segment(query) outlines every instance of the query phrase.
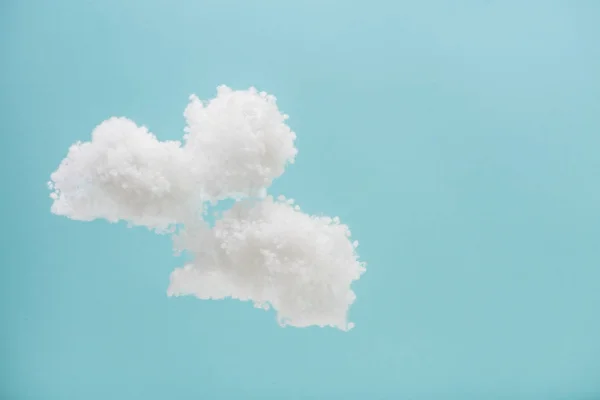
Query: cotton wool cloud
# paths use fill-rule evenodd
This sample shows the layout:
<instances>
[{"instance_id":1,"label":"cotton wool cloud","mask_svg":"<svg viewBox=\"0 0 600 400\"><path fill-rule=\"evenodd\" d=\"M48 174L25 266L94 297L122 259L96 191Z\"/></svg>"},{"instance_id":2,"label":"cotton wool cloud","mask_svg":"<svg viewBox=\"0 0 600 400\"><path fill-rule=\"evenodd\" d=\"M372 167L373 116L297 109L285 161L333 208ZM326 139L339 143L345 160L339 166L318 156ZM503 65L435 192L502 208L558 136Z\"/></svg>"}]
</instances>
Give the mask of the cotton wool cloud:
<instances>
[{"instance_id":1,"label":"cotton wool cloud","mask_svg":"<svg viewBox=\"0 0 600 400\"><path fill-rule=\"evenodd\" d=\"M90 141L73 143L48 184L53 202L50 210L55 214L82 221L102 219L112 222L124 221L131 226L144 226L159 233L172 235L175 250L192 255L188 263L172 272L167 292L169 296L193 295L200 299L220 299L229 298L253 302L256 308L275 309L279 324L298 327L327 326L349 331L354 325L348 321L348 311L356 297L350 285L365 272L365 264L359 260L349 228L336 218L305 214L295 202L282 196L274 198L268 194L268 188L296 158L295 134L286 123L288 116L280 112L275 97L255 89L235 90L222 85L213 100L203 101L193 94L184 112L186 126L182 141L161 141L147 129L126 118L111 118L98 125L92 132ZM211 225L206 220L206 206L225 199L235 199L235 204Z\"/></svg>"}]
</instances>

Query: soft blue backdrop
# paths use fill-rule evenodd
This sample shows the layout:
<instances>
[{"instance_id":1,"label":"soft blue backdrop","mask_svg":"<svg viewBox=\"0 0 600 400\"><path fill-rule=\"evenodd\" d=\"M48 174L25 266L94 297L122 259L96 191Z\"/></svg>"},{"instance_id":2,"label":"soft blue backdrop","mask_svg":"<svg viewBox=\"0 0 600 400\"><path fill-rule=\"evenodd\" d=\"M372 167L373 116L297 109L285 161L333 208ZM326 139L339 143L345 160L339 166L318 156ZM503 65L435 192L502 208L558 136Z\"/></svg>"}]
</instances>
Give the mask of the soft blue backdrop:
<instances>
[{"instance_id":1,"label":"soft blue backdrop","mask_svg":"<svg viewBox=\"0 0 600 400\"><path fill-rule=\"evenodd\" d=\"M123 399L591 399L600 394L600 1L373 1L283 0L262 1L72 0L2 0L0 6L0 89L2 213L0 296L0 399L86 400ZM87 139L94 125L111 115L124 115L148 126L162 139L181 137L182 113L190 92L209 99L222 82L239 89L254 85L277 95L298 136L299 159L272 188L294 198L309 212L339 215L352 229L370 269L354 287L359 298L350 315L357 328L348 334L330 329L280 329L273 315L234 301L204 302L189 298L166 298L169 272L183 261L172 257L170 240L145 231L102 222L80 223L51 215L46 182L73 142Z\"/></svg>"}]
</instances>

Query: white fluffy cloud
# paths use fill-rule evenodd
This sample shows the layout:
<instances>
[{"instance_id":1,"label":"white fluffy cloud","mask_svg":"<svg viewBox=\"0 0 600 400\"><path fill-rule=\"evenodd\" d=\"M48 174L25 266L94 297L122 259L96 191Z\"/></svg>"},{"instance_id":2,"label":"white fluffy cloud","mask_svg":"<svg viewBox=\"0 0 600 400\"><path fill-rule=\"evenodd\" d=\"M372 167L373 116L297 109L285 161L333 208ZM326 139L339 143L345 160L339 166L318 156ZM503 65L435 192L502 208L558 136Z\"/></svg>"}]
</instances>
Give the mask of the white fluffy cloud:
<instances>
[{"instance_id":1,"label":"white fluffy cloud","mask_svg":"<svg viewBox=\"0 0 600 400\"><path fill-rule=\"evenodd\" d=\"M351 242L349 229L335 218L309 216L302 212L292 200L274 199L266 193L273 180L282 174L287 164L293 162L297 153L294 143L296 136L285 123L287 116L279 111L274 97L253 88L238 92L222 85L213 101L203 102L193 95L184 113L187 125L183 142L160 141L146 129L125 118L111 118L94 129L90 142L74 144L51 178L52 212L76 220L105 219L112 222L122 220L162 232L173 232L176 250L189 252L193 257L190 263L172 272L168 295L193 295L203 299L233 298L253 301L258 308L275 308L280 324L301 327L316 325L349 329L354 325L347 321L348 309L356 297L350 286L365 270L356 253L357 242ZM204 204L234 197L237 201L212 227L202 219Z\"/></svg>"}]
</instances>

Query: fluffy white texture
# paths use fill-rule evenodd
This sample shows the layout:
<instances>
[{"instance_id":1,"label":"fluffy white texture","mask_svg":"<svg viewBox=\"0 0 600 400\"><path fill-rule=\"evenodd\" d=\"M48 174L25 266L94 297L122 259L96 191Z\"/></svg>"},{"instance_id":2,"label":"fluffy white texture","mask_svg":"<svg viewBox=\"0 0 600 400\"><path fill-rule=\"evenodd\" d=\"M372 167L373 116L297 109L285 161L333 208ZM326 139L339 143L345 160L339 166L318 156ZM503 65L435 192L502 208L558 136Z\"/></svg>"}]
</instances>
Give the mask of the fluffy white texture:
<instances>
[{"instance_id":1,"label":"fluffy white texture","mask_svg":"<svg viewBox=\"0 0 600 400\"><path fill-rule=\"evenodd\" d=\"M265 198L266 188L283 173L286 165L294 161L297 151L294 145L296 136L285 123L287 116L279 111L274 97L253 88L238 92L221 85L215 99L205 103L192 95L184 114L187 122L183 145L176 141L160 141L146 129L125 118L111 118L94 129L90 142L73 144L49 183L53 201L52 212L77 220L105 219L112 222L123 220L132 225L141 225L161 231L179 231L174 237L176 250L190 252L193 262L172 272L168 295L194 295L203 299L233 298L253 301L258 308L274 307L280 324L301 327L312 325L331 326L346 330L354 326L346 321L348 310L355 297L350 285L365 271L354 250L358 242L351 243L349 230L336 219L305 215L290 200ZM207 202L215 202L227 198L240 199L211 229L199 213Z\"/></svg>"},{"instance_id":2,"label":"fluffy white texture","mask_svg":"<svg viewBox=\"0 0 600 400\"><path fill-rule=\"evenodd\" d=\"M67 156L51 176L50 188L54 190L51 196L54 200L52 212L77 220L90 220L101 218L114 222L124 220L136 225L142 225L154 228L164 228L169 225L184 220L189 209L186 205L197 198L189 166L189 159L177 141L160 142L145 127L139 127L133 122L125 118L111 118L97 126L92 134L92 142L78 143L71 146Z\"/></svg>"},{"instance_id":3,"label":"fluffy white texture","mask_svg":"<svg viewBox=\"0 0 600 400\"><path fill-rule=\"evenodd\" d=\"M282 174L287 163L294 161L297 151L294 145L296 136L286 124L287 115L280 113L277 106L275 97L252 88L247 91L234 91L225 86L220 86L217 97L205 105L196 96L192 96L184 114L187 122L185 141L185 149L193 153L196 166L201 173L205 191L212 198L220 200L225 198L259 194L261 190L270 186L273 180Z\"/></svg>"},{"instance_id":4,"label":"fluffy white texture","mask_svg":"<svg viewBox=\"0 0 600 400\"><path fill-rule=\"evenodd\" d=\"M184 229L176 239L176 248L188 250L196 256L192 263L172 273L168 295L194 295L202 299L218 299L226 297L254 301L257 307L264 308L270 306L277 310L280 324L301 327L313 325L332 326L346 331L353 326L347 322L348 309L355 299L355 295L351 288L351 283L359 278L364 269L355 252L356 243L350 243L350 230L336 218L310 216L299 211L292 201L275 201L270 197L260 201L246 200L237 203L219 220L209 233L204 229Z\"/></svg>"},{"instance_id":5,"label":"fluffy white texture","mask_svg":"<svg viewBox=\"0 0 600 400\"><path fill-rule=\"evenodd\" d=\"M79 220L106 219L113 222L124 220L134 225L142 225L161 230L173 224L186 222L204 201L216 201L231 197L255 196L263 192L284 170L287 163L293 162L297 151L294 145L296 136L285 123L287 117L278 110L275 98L253 88L246 91L234 91L225 86L220 86L217 97L205 106L196 96L192 96L185 112L187 123L184 145L176 141L160 141L146 129L125 118L112 118L102 123L93 131L91 142L74 144L56 172L51 175L50 188L54 190L52 212Z\"/></svg>"}]
</instances>

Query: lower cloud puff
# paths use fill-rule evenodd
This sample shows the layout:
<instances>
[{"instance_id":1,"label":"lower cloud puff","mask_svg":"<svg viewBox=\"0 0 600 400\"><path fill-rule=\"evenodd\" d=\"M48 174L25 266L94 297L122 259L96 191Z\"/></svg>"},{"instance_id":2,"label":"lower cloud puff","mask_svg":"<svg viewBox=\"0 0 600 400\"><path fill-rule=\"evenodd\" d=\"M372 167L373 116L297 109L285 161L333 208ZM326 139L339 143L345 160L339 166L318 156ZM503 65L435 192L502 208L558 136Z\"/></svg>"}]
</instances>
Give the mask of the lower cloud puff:
<instances>
[{"instance_id":1,"label":"lower cloud puff","mask_svg":"<svg viewBox=\"0 0 600 400\"><path fill-rule=\"evenodd\" d=\"M186 227L176 239L177 250L187 250L195 256L193 262L172 273L168 295L194 295L202 299L216 299L228 297L253 301L257 307L272 307L276 310L281 324L301 327L313 325L332 326L345 330L351 327L346 321L348 309L356 298L350 284L359 278L364 268L355 255L355 243L350 243L350 230L336 219L312 216L303 213L289 201L282 199L275 201L270 197L262 200L245 200L237 203L218 220L210 232L204 231L207 227L198 227L189 232ZM198 248L200 239L205 246Z\"/></svg>"},{"instance_id":2,"label":"lower cloud puff","mask_svg":"<svg viewBox=\"0 0 600 400\"><path fill-rule=\"evenodd\" d=\"M187 127L183 145L179 142L162 142L144 128L125 118L112 118L99 125L92 134L92 142L76 143L51 178L52 212L77 220L105 219L113 222L124 220L133 225L141 225L164 232L173 232L175 250L189 253L194 257L190 263L172 272L168 292L170 296L193 295L201 299L231 298L253 302L257 308L274 308L281 326L330 326L345 330L353 327L347 320L348 309L356 297L350 286L366 270L356 253L357 242L351 242L349 229L336 218L306 215L290 200L262 195L274 179L283 173L286 165L294 161L297 151L294 145L295 135L285 123L287 116L279 112L274 97L255 90L234 91L222 85L215 99L205 104L193 95L185 112ZM212 227L202 219L205 202L215 202L229 197L237 198L236 202Z\"/></svg>"}]
</instances>

